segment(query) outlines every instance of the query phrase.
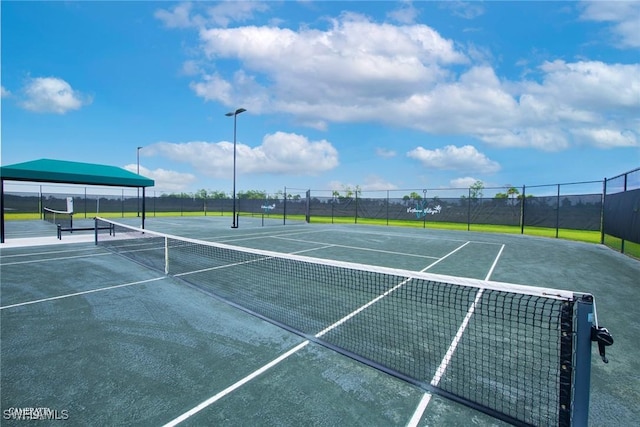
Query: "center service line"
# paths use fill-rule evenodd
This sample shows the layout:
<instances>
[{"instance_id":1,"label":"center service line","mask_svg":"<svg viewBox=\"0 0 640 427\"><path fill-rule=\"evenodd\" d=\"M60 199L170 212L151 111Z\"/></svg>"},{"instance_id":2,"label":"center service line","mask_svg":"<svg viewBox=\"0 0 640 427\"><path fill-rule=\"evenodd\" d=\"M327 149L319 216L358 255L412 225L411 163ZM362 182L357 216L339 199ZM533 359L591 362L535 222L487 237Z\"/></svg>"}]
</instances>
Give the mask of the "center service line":
<instances>
[{"instance_id":1,"label":"center service line","mask_svg":"<svg viewBox=\"0 0 640 427\"><path fill-rule=\"evenodd\" d=\"M468 309L467 313L445 355L437 369L435 374L430 383L434 387L438 386L441 379L444 374L468 324L483 293L484 289L479 289L473 302ZM417 427L430 401L432 393L425 393L418 405L412 417L406 427ZM500 249L487 275L484 280L489 280L506 245L503 244Z\"/></svg>"}]
</instances>

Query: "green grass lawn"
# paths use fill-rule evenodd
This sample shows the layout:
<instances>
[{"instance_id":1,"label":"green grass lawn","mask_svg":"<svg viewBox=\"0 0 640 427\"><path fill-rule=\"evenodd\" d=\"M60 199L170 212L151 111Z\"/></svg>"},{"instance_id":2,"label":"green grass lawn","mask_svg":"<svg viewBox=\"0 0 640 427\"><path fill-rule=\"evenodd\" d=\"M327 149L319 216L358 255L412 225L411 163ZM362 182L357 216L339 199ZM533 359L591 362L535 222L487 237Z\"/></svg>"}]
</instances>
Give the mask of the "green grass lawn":
<instances>
[{"instance_id":1,"label":"green grass lawn","mask_svg":"<svg viewBox=\"0 0 640 427\"><path fill-rule=\"evenodd\" d=\"M407 227L467 231L516 234L521 234L521 226L490 225L484 224L471 224L421 221L411 220L395 220L358 218L357 224ZM601 231L595 231L564 229L559 229L539 227L524 227L524 234L528 235L562 239L599 244L601 240ZM198 212L147 212L147 218L158 217L193 216L231 216L231 212ZM325 217L313 216L310 222L321 224L352 224L356 222L353 217ZM41 218L39 213L5 213L6 221L17 220L37 220ZM640 259L640 244L624 241L624 254ZM107 218L138 217L137 212L103 212L98 215ZM622 240L611 236L605 236L605 244L618 251L622 250ZM293 215L286 218L293 220L305 221L305 215ZM240 216L251 216L258 217L262 214L240 213ZM92 212L86 212L86 218L93 218L96 214ZM85 218L85 213L75 215L76 218Z\"/></svg>"},{"instance_id":2,"label":"green grass lawn","mask_svg":"<svg viewBox=\"0 0 640 427\"><path fill-rule=\"evenodd\" d=\"M424 222L412 220L388 220L388 226L401 226L405 227L470 231L497 233L521 234L521 230L520 226L489 225L485 224L473 224L469 225L460 223L432 222ZM557 237L569 240L581 241L591 243L600 243L601 237L601 233L597 231L563 229L559 229ZM530 227L525 227L523 234L556 238L556 228ZM312 223L319 223L352 224L355 222L353 218L342 218L312 217ZM359 218L357 224L376 225L387 225L387 220Z\"/></svg>"}]
</instances>

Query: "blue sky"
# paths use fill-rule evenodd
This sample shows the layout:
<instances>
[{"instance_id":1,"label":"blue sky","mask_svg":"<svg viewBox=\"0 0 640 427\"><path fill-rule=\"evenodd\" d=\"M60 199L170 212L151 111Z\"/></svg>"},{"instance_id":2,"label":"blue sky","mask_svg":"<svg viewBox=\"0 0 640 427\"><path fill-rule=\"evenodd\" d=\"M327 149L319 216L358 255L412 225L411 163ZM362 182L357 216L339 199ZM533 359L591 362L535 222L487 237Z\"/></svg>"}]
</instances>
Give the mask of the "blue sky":
<instances>
[{"instance_id":1,"label":"blue sky","mask_svg":"<svg viewBox=\"0 0 640 427\"><path fill-rule=\"evenodd\" d=\"M271 193L287 187L335 190L358 186L363 190L464 188L479 180L487 187L534 185L598 180L640 167L640 2L386 2L382 1L153 2L1 2L2 165L47 158L116 165L136 172L139 145L141 174L156 180L156 191L193 192L202 189L232 192L233 119L224 114L241 107L248 110L237 117L237 191L262 190Z\"/></svg>"}]
</instances>

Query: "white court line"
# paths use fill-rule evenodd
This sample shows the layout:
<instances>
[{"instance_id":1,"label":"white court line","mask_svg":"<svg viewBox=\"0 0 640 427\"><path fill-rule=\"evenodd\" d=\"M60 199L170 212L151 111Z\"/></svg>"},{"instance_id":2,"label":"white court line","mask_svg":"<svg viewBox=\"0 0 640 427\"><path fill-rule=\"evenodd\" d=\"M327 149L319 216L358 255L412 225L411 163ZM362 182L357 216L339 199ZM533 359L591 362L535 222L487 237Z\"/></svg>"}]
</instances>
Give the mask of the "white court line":
<instances>
[{"instance_id":1,"label":"white court line","mask_svg":"<svg viewBox=\"0 0 640 427\"><path fill-rule=\"evenodd\" d=\"M55 300L67 298L82 295L114 289L119 288L131 286L139 284L147 283L160 280L167 278L167 276L160 277L118 285L101 288L69 294L53 297L36 300L4 306L0 307L0 310L33 304Z\"/></svg>"},{"instance_id":2,"label":"white court line","mask_svg":"<svg viewBox=\"0 0 640 427\"><path fill-rule=\"evenodd\" d=\"M406 238L413 238L421 240L429 240L451 242L462 242L466 240L439 237L430 235L422 234L405 234L404 232L392 233L386 232L374 233L367 231L368 232L345 229L333 229L332 232L336 232L346 234L359 234L379 236L397 237ZM493 245L500 245L501 243L483 241L471 240L470 243L475 243Z\"/></svg>"},{"instance_id":3,"label":"white court line","mask_svg":"<svg viewBox=\"0 0 640 427\"><path fill-rule=\"evenodd\" d=\"M307 340L293 348L249 375L208 399L204 401L195 407L169 422L164 425L164 427L173 427L209 406L228 394L245 384L300 350L310 343Z\"/></svg>"},{"instance_id":4,"label":"white court line","mask_svg":"<svg viewBox=\"0 0 640 427\"><path fill-rule=\"evenodd\" d=\"M453 254L464 247L470 243L472 242L468 241L452 251L443 257L437 260L420 271L423 272L429 269Z\"/></svg>"},{"instance_id":5,"label":"white court line","mask_svg":"<svg viewBox=\"0 0 640 427\"><path fill-rule=\"evenodd\" d=\"M112 253L108 252L102 252L104 253L88 254L74 256L60 257L39 259L33 260L22 261L18 261L6 263L1 263L0 266L4 266L24 264L44 262L63 260L91 257L99 256L112 255Z\"/></svg>"},{"instance_id":6,"label":"white court line","mask_svg":"<svg viewBox=\"0 0 640 427\"><path fill-rule=\"evenodd\" d=\"M0 248L17 248L41 246L58 245L80 243L89 243L94 241L94 234L82 234L66 235L61 241L55 236L50 236L44 237L40 236L36 237L18 238L7 238L4 243L0 243Z\"/></svg>"},{"instance_id":7,"label":"white court line","mask_svg":"<svg viewBox=\"0 0 640 427\"><path fill-rule=\"evenodd\" d=\"M306 346L310 341L304 341L304 342L290 350L268 364L257 370L231 386L208 399L168 423L163 427L173 427L209 406L228 394L245 384ZM396 290L411 280L410 277L362 306L323 330L316 334L315 337L320 337L353 317L362 311ZM446 255L441 260L451 255L471 242L467 242ZM424 271L437 263L436 261L421 271ZM211 268L213 269L227 267L225 266ZM308 251L314 249L308 249L300 252ZM192 274L193 272L180 274Z\"/></svg>"},{"instance_id":8,"label":"white court line","mask_svg":"<svg viewBox=\"0 0 640 427\"><path fill-rule=\"evenodd\" d=\"M173 427L209 406L228 394L256 377L304 347L310 342L305 340L304 342L285 353L278 358L266 365L224 390L201 403L168 423L163 427ZM315 337L320 337L351 318L357 314L405 284L412 279L407 279L373 300L365 304L348 315L339 320L327 328L315 335ZM445 256L449 256L468 244L467 242ZM430 266L422 270L430 268Z\"/></svg>"},{"instance_id":9,"label":"white court line","mask_svg":"<svg viewBox=\"0 0 640 427\"><path fill-rule=\"evenodd\" d=\"M71 252L74 253L92 251L96 251L95 246L91 247L82 246L84 247L74 249L62 250L56 249L58 250L51 250L40 252L23 253L15 254L10 254L2 253L2 259L13 258L19 258L36 256L54 254L58 254Z\"/></svg>"},{"instance_id":10,"label":"white court line","mask_svg":"<svg viewBox=\"0 0 640 427\"><path fill-rule=\"evenodd\" d=\"M331 245L335 247L365 251L375 252L387 254L401 255L403 256L424 258L439 259L435 256L431 256L414 254L399 252L382 250L363 247L351 246L336 244ZM318 242L307 240L298 239L294 239L286 237L277 236L273 236L273 238L278 239L291 241L304 243L319 244L324 244L324 242Z\"/></svg>"},{"instance_id":11,"label":"white court line","mask_svg":"<svg viewBox=\"0 0 640 427\"><path fill-rule=\"evenodd\" d=\"M172 274L176 277L180 277L205 272L242 265L270 259L273 257L264 257L261 258L234 263L230 264L226 264L218 266L212 267L180 273ZM290 254L298 254L315 250L319 249L328 248L333 245L329 245L322 248L307 249L289 253Z\"/></svg>"},{"instance_id":12,"label":"white court line","mask_svg":"<svg viewBox=\"0 0 640 427\"><path fill-rule=\"evenodd\" d=\"M379 301L381 299L395 291L413 279L411 278L407 278L401 282L377 297L355 310L351 313L336 322L315 335L318 338L350 319L365 309ZM471 242L467 242L460 246L449 253L444 257L439 260L441 260L451 255L461 249L465 246ZM437 262L428 266L421 270L421 272L424 272L432 266L436 264Z\"/></svg>"},{"instance_id":13,"label":"white court line","mask_svg":"<svg viewBox=\"0 0 640 427\"><path fill-rule=\"evenodd\" d=\"M362 311L398 289L403 286L407 283L413 279L409 278L403 281L367 303L355 310L351 313L336 322L318 333L314 337L320 337L336 327L350 319ZM433 263L421 270L421 272L424 272L441 260L453 254L471 242L467 242L460 246L451 252L446 255L437 262Z\"/></svg>"},{"instance_id":14,"label":"white court line","mask_svg":"<svg viewBox=\"0 0 640 427\"><path fill-rule=\"evenodd\" d=\"M479 289L475 297L474 301L470 306L464 319L446 353L437 369L435 374L429 384L437 387L441 379L444 374L468 324L483 293L484 289ZM406 427L416 427L421 419L430 401L432 393L425 393L418 405ZM484 280L489 280L504 249L505 245L503 243L487 275Z\"/></svg>"},{"instance_id":15,"label":"white court line","mask_svg":"<svg viewBox=\"0 0 640 427\"><path fill-rule=\"evenodd\" d=\"M227 236L219 240L210 240L208 241L223 243L227 243L245 240L259 239L263 239L282 236L283 235L290 236L300 234L308 234L325 232L327 230L304 230L306 231L288 232L284 231L280 233L268 232L250 234L246 234L241 236L237 236L231 237Z\"/></svg>"}]
</instances>

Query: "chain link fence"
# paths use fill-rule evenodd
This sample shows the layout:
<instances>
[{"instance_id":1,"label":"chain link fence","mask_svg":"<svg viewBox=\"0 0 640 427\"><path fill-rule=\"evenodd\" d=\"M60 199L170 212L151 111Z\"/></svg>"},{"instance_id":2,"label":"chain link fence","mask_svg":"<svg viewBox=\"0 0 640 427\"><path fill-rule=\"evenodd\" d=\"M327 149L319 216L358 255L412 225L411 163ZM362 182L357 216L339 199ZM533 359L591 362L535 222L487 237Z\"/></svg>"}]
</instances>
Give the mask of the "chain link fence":
<instances>
[{"instance_id":1,"label":"chain link fence","mask_svg":"<svg viewBox=\"0 0 640 427\"><path fill-rule=\"evenodd\" d=\"M305 222L401 224L426 227L435 224L447 224L459 229L481 230L491 226L501 226L503 231L526 233L533 229L538 234L553 237L569 237L571 230L599 233L601 242L624 252L626 242L639 243L638 208L640 189L640 168L610 179L559 184L513 187L413 189L376 191L344 190L314 190L286 187L274 194L256 192L238 193L236 211L239 215L260 218L264 224L281 224ZM8 219L19 218L21 214L40 218L44 207L57 210L66 210L66 197L73 197L75 209L74 217L89 218L99 215L120 217L141 215L141 195L134 189L120 189L95 187L13 184L12 190L5 191L5 212ZM232 197L221 193L172 194L160 191L146 190L146 217L177 215L231 216L234 208Z\"/></svg>"}]
</instances>

